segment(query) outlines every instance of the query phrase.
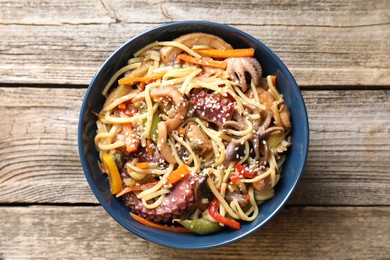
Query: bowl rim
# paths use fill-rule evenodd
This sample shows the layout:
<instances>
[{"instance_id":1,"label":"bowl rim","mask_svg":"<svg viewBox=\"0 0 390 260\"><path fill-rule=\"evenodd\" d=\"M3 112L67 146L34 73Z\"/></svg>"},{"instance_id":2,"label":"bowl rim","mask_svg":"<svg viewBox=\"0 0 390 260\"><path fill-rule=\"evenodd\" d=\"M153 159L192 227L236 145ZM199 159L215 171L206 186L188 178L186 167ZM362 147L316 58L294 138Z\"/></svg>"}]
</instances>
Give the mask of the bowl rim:
<instances>
[{"instance_id":1,"label":"bowl rim","mask_svg":"<svg viewBox=\"0 0 390 260\"><path fill-rule=\"evenodd\" d=\"M279 213L286 203L295 189L302 175L303 170L306 165L309 147L309 124L306 106L300 90L294 78L288 68L274 52L259 40L243 31L226 24L200 20L189 20L166 23L147 30L131 38L114 50L105 60L93 77L85 93L80 110L78 126L78 149L80 160L83 170L84 175L92 191L100 204L110 216L114 219L127 230L144 239L159 245L176 249L192 250L209 249L227 245L238 241L260 229ZM264 220L260 222L254 227L245 232L243 232L228 240L224 240L217 243L196 245L192 246L184 246L168 242L154 237L146 233L141 231L125 222L111 210L110 206L99 191L91 175L84 152L83 136L84 132L84 118L87 105L87 101L90 97L92 89L98 77L106 68L111 60L117 56L127 45L143 37L157 31L174 26L186 26L195 24L201 26L208 26L225 29L248 39L270 54L273 58L278 67L283 68L288 82L291 82L297 97L302 104L303 112L305 116L302 120L302 129L306 130L305 135L303 151L303 159L301 164L297 170L297 177L294 182L289 185L288 191L281 202Z\"/></svg>"}]
</instances>

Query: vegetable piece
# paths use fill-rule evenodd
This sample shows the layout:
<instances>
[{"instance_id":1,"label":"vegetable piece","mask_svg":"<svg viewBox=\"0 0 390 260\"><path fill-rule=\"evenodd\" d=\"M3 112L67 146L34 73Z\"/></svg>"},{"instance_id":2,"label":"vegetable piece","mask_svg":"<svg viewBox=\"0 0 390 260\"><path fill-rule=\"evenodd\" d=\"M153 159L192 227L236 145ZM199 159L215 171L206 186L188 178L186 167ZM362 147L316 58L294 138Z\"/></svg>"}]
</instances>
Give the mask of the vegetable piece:
<instances>
[{"instance_id":1,"label":"vegetable piece","mask_svg":"<svg viewBox=\"0 0 390 260\"><path fill-rule=\"evenodd\" d=\"M131 87L124 85L119 85L118 87L111 91L106 100L103 106L103 110L104 110L115 100L131 92Z\"/></svg>"},{"instance_id":2,"label":"vegetable piece","mask_svg":"<svg viewBox=\"0 0 390 260\"><path fill-rule=\"evenodd\" d=\"M138 83L143 82L147 84L155 80L162 78L166 72L162 72L157 74L156 75L144 77L125 77L118 80L118 84L128 85L132 85Z\"/></svg>"},{"instance_id":3,"label":"vegetable piece","mask_svg":"<svg viewBox=\"0 0 390 260\"><path fill-rule=\"evenodd\" d=\"M158 123L162 122L159 116L159 110L156 110L154 114L153 114L151 127L150 130L150 136L155 143L157 143L158 139Z\"/></svg>"},{"instance_id":4,"label":"vegetable piece","mask_svg":"<svg viewBox=\"0 0 390 260\"><path fill-rule=\"evenodd\" d=\"M281 143L285 137L286 133L284 132L279 132L281 133L273 134L269 135L269 136L266 140L267 143L269 147L275 147Z\"/></svg>"},{"instance_id":5,"label":"vegetable piece","mask_svg":"<svg viewBox=\"0 0 390 260\"><path fill-rule=\"evenodd\" d=\"M240 164L236 164L235 167L238 174L237 174L231 178L231 182L234 183L235 183L240 180L244 178L249 178L251 179L255 177L256 175L255 173L247 171L244 166Z\"/></svg>"},{"instance_id":6,"label":"vegetable piece","mask_svg":"<svg viewBox=\"0 0 390 260\"><path fill-rule=\"evenodd\" d=\"M200 219L188 220L178 222L186 228L197 234L201 235L205 235L218 232L222 229L222 226L217 222L212 222L204 218L198 218Z\"/></svg>"},{"instance_id":7,"label":"vegetable piece","mask_svg":"<svg viewBox=\"0 0 390 260\"><path fill-rule=\"evenodd\" d=\"M128 117L132 117L134 115L134 111L130 109L128 109L125 103L122 103L117 106L119 111L121 112Z\"/></svg>"},{"instance_id":8,"label":"vegetable piece","mask_svg":"<svg viewBox=\"0 0 390 260\"><path fill-rule=\"evenodd\" d=\"M106 167L109 179L111 193L114 194L115 194L119 193L122 189L122 180L117 167L112 157L111 156L107 154L103 154L102 159Z\"/></svg>"},{"instance_id":9,"label":"vegetable piece","mask_svg":"<svg viewBox=\"0 0 390 260\"><path fill-rule=\"evenodd\" d=\"M134 133L132 128L131 123L125 123L127 124L122 124L123 134L124 132L126 150L129 154L138 150L139 142Z\"/></svg>"},{"instance_id":10,"label":"vegetable piece","mask_svg":"<svg viewBox=\"0 0 390 260\"><path fill-rule=\"evenodd\" d=\"M137 162L136 164L136 168L137 167L141 169L145 169L149 168L149 162Z\"/></svg>"},{"instance_id":11,"label":"vegetable piece","mask_svg":"<svg viewBox=\"0 0 390 260\"><path fill-rule=\"evenodd\" d=\"M141 217L133 213L130 213L131 216L138 222L146 226L154 228L161 230L172 232L179 232L183 233L188 232L192 232L186 228L182 227L178 227L163 225L152 222Z\"/></svg>"},{"instance_id":12,"label":"vegetable piece","mask_svg":"<svg viewBox=\"0 0 390 260\"><path fill-rule=\"evenodd\" d=\"M274 75L270 75L271 81L274 87L276 87L276 76Z\"/></svg>"},{"instance_id":13,"label":"vegetable piece","mask_svg":"<svg viewBox=\"0 0 390 260\"><path fill-rule=\"evenodd\" d=\"M154 153L154 148L152 146L153 142L152 139L146 139L146 150L149 155L153 155Z\"/></svg>"},{"instance_id":14,"label":"vegetable piece","mask_svg":"<svg viewBox=\"0 0 390 260\"><path fill-rule=\"evenodd\" d=\"M221 58L221 59L225 58L244 57L252 57L254 54L255 50L252 48L248 48L244 49L230 49L232 50L227 49L223 50L219 49L202 49L196 50L197 53L203 56L207 56L213 58Z\"/></svg>"},{"instance_id":15,"label":"vegetable piece","mask_svg":"<svg viewBox=\"0 0 390 260\"><path fill-rule=\"evenodd\" d=\"M182 127L178 129L178 134L180 137L184 137L186 133L186 131L184 127Z\"/></svg>"},{"instance_id":16,"label":"vegetable piece","mask_svg":"<svg viewBox=\"0 0 390 260\"><path fill-rule=\"evenodd\" d=\"M189 174L189 172L187 166L185 164L181 164L178 168L171 173L168 178L168 184L173 184L177 182L183 178L185 176Z\"/></svg>"},{"instance_id":17,"label":"vegetable piece","mask_svg":"<svg viewBox=\"0 0 390 260\"><path fill-rule=\"evenodd\" d=\"M196 58L189 55L183 54L179 54L178 57L180 60L195 64L207 67L217 68L224 69L224 71L227 67L227 62L223 61L218 61L210 59Z\"/></svg>"},{"instance_id":18,"label":"vegetable piece","mask_svg":"<svg viewBox=\"0 0 390 260\"><path fill-rule=\"evenodd\" d=\"M253 178L257 175L255 173L247 171L245 167L241 164L236 164L235 167L239 174L246 178Z\"/></svg>"},{"instance_id":19,"label":"vegetable piece","mask_svg":"<svg viewBox=\"0 0 390 260\"><path fill-rule=\"evenodd\" d=\"M219 206L219 202L217 198L215 197L214 197L210 204L209 208L209 212L210 214L215 220L221 224L223 224L232 228L236 230L239 230L240 228L240 224L239 222L232 219L227 218L222 216L218 213Z\"/></svg>"}]
</instances>

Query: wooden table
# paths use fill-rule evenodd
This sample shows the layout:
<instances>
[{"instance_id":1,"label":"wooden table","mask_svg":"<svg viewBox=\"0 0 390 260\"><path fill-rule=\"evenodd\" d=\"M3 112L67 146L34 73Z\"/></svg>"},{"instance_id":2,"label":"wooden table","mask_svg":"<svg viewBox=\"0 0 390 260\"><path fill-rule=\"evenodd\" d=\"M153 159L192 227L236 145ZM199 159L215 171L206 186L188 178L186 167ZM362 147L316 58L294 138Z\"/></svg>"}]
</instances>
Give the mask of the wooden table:
<instances>
[{"instance_id":1,"label":"wooden table","mask_svg":"<svg viewBox=\"0 0 390 260\"><path fill-rule=\"evenodd\" d=\"M134 259L223 259L390 259L390 4L390 0L308 1L269 0L177 1L136 0L132 1L106 0L95 1L63 0L42 1L2 0L0 4L0 200L0 259L53 258L89 259L93 258ZM301 88L308 110L310 126L310 150L306 167L299 185L291 200L278 216L263 229L237 243L217 249L196 252L168 249L148 242L128 232L108 216L92 194L82 172L77 151L77 128L80 105L89 82L102 63L116 48L135 35L164 23L188 19L208 20L228 24L253 35L275 51L290 69Z\"/></svg>"}]
</instances>

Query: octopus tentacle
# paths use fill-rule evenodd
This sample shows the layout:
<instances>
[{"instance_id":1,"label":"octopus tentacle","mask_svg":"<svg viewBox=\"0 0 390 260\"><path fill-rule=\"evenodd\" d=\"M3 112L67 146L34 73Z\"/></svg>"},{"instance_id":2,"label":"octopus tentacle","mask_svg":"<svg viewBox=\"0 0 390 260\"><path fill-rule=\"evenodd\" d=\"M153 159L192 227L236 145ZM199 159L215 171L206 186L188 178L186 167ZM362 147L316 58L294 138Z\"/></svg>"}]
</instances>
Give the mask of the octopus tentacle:
<instances>
[{"instance_id":1,"label":"octopus tentacle","mask_svg":"<svg viewBox=\"0 0 390 260\"><path fill-rule=\"evenodd\" d=\"M186 176L172 187L171 191L164 199L159 207L152 209L148 209L143 205L142 200L138 199L135 193L129 193L122 196L123 199L126 206L130 208L132 212L156 223L169 223L173 219L190 214L195 211L198 205L196 197L197 189L202 178L195 176Z\"/></svg>"}]
</instances>

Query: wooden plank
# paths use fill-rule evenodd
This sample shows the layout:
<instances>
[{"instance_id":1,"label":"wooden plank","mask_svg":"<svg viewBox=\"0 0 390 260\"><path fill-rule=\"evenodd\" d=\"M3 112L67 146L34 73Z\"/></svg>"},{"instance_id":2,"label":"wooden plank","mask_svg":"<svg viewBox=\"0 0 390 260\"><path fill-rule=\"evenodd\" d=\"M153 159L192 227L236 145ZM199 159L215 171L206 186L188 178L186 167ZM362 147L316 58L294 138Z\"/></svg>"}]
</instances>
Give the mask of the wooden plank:
<instances>
[{"instance_id":1,"label":"wooden plank","mask_svg":"<svg viewBox=\"0 0 390 260\"><path fill-rule=\"evenodd\" d=\"M309 115L311 133L308 162L300 183L289 204L297 205L389 205L390 176L389 172L390 166L390 117L390 91L327 91L303 91ZM78 156L77 145L77 128L79 109L86 89L48 88L20 88L2 87L0 91L0 110L2 114L0 121L2 128L0 132L0 203L96 203L83 175Z\"/></svg>"},{"instance_id":2,"label":"wooden plank","mask_svg":"<svg viewBox=\"0 0 390 260\"><path fill-rule=\"evenodd\" d=\"M150 1L146 2L138 1L65 1L56 0L42 5L38 0L26 2L20 1L2 1L2 12L0 19L0 46L4 46L0 53L0 76L5 83L88 84L94 74L108 56L118 47L133 36L166 22L192 19L209 20L229 24L254 36L271 48L288 66L301 86L341 85L388 86L390 81L390 62L388 58L390 51L389 1L383 0L369 1L353 0L341 3L337 1L304 1L299 4L293 4L287 1L247 1L237 6L235 1Z\"/></svg>"},{"instance_id":3,"label":"wooden plank","mask_svg":"<svg viewBox=\"0 0 390 260\"><path fill-rule=\"evenodd\" d=\"M147 1L137 0L125 3L119 0L82 1L76 0L69 0L65 2L57 0L44 3L40 0L33 0L28 2L21 0L8 1L4 0L1 3L3 10L1 24L18 24L51 25L74 24L123 23L162 23L174 21L193 19L200 20L212 20L218 22L235 24L285 25L296 26L300 25L321 26L331 26L348 27L382 24L387 18L389 3L385 0L376 0L369 3L363 0L352 0L340 2L333 0L320 0L315 2L308 0L304 0L296 3L280 0L264 0L260 1L254 0L248 0L241 2L239 6L235 0L215 1L200 0L196 1L162 1L151 0ZM232 10L235 12L227 16ZM237 19L243 17L246 19Z\"/></svg>"},{"instance_id":4,"label":"wooden plank","mask_svg":"<svg viewBox=\"0 0 390 260\"><path fill-rule=\"evenodd\" d=\"M386 259L390 253L390 219L390 207L361 208L357 207L337 207L323 208L311 207L283 209L279 215L262 229L248 237L234 244L214 249L199 251L191 251L176 250L156 245L137 237L126 230L107 215L101 207L75 207L34 206L30 207L0 207L0 219L4 220L0 232L0 259L52 258L81 259L121 259L125 255L133 259L161 259L162 255L170 259L238 259L288 259Z\"/></svg>"}]
</instances>

